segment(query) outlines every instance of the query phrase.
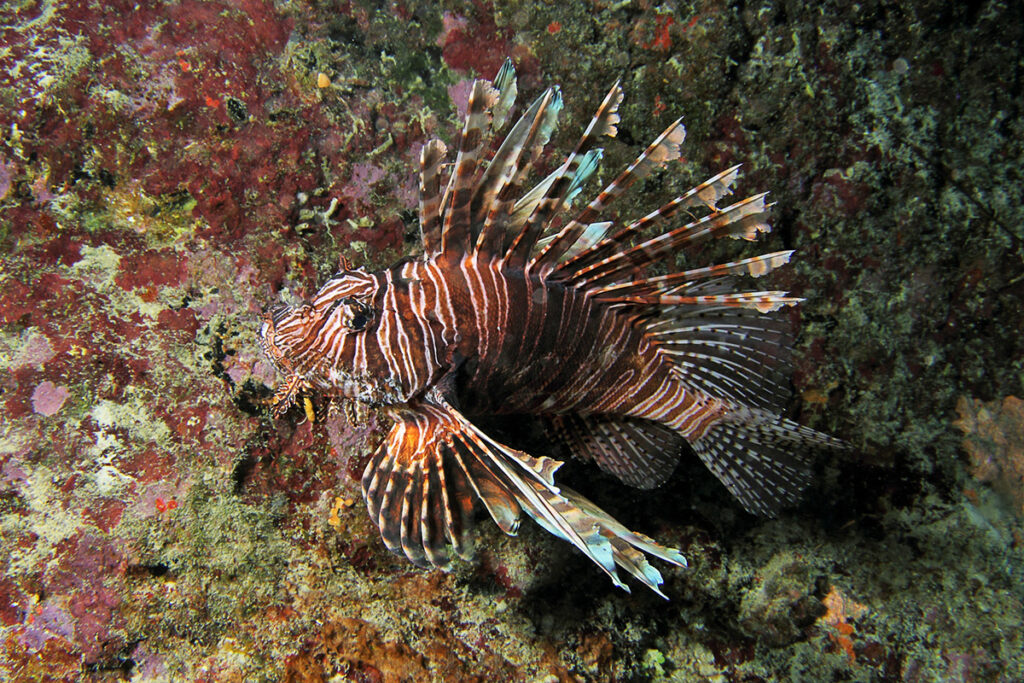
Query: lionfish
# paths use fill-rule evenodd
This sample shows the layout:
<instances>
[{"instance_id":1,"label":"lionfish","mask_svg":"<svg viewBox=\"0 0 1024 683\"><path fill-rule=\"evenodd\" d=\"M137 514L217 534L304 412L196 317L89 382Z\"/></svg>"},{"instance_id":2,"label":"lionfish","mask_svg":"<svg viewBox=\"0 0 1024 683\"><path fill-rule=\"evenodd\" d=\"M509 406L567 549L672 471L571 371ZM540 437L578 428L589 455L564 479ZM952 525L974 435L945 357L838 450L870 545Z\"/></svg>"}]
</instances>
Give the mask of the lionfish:
<instances>
[{"instance_id":1,"label":"lionfish","mask_svg":"<svg viewBox=\"0 0 1024 683\"><path fill-rule=\"evenodd\" d=\"M618 83L608 92L572 153L551 173L526 192L527 179L552 134L563 103L558 86L550 87L529 106L494 150L489 139L508 119L517 91L514 67L507 60L493 81L475 80L454 164L448 163L445 143L431 139L420 153L419 216L423 254L376 273L346 263L304 306L270 308L257 335L263 351L286 378L272 401L278 417L304 392L317 392L328 400L350 399L381 408L394 424L365 467L361 483L366 505L388 549L423 567L449 568L452 554L470 558L473 516L481 506L506 534L516 534L522 512L581 551L623 589L617 566L664 597L661 573L647 562L648 555L685 568L682 552L628 529L580 493L554 481L561 460L523 452L483 425L496 416L539 426L549 438L631 486L648 490L666 482L686 444L749 512L767 515L794 501L810 479L809 458L799 448L841 443L779 415L788 397L791 332L784 321L765 314L800 301L778 291L735 291L735 275L758 277L789 261L791 250L656 276L648 272L668 258L722 236L752 240L768 230L766 192L720 207L739 173L739 166L723 171L651 213L622 227L599 217L617 197L668 162L679 158L686 128L675 120L636 160L569 221L561 217L601 159L600 138L616 136L623 91ZM648 238L650 229L683 215L684 223Z\"/></svg>"}]
</instances>

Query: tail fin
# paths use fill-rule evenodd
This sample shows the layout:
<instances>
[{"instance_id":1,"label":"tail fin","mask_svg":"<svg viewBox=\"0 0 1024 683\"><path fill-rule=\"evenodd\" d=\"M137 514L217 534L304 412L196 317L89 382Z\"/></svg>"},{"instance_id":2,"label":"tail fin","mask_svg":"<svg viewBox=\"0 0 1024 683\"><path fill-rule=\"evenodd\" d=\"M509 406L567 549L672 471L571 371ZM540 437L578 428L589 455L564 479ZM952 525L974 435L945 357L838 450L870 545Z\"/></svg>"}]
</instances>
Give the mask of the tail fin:
<instances>
[{"instance_id":1,"label":"tail fin","mask_svg":"<svg viewBox=\"0 0 1024 683\"><path fill-rule=\"evenodd\" d=\"M750 513L773 517L784 507L798 503L802 492L810 482L812 460L807 449L814 447L847 447L843 442L761 409L739 408L709 428L705 435L689 443L702 461Z\"/></svg>"},{"instance_id":2,"label":"tail fin","mask_svg":"<svg viewBox=\"0 0 1024 683\"><path fill-rule=\"evenodd\" d=\"M646 333L672 364L672 372L689 396L703 397L696 403L707 406L679 412L680 424L674 425L708 468L751 513L773 516L782 508L796 503L811 479L811 451L816 448L847 448L845 443L780 416L791 396L790 387L792 330L787 318L767 313L775 306L794 302L782 293L735 293L734 277L685 285L688 296L679 296L648 323ZM776 262L788 260L788 253L766 255L765 261L753 261L769 268ZM678 273L650 286L674 286L687 273Z\"/></svg>"}]
</instances>

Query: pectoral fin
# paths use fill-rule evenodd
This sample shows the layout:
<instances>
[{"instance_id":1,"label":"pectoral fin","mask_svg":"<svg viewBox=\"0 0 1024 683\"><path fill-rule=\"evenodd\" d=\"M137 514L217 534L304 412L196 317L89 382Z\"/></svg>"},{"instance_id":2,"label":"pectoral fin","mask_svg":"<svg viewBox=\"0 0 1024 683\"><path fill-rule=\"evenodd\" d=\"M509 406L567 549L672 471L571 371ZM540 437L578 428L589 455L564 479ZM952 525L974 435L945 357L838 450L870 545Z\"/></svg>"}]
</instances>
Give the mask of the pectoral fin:
<instances>
[{"instance_id":1,"label":"pectoral fin","mask_svg":"<svg viewBox=\"0 0 1024 683\"><path fill-rule=\"evenodd\" d=\"M560 489L554 482L554 473L562 463L550 458L532 456L491 439L434 390L423 401L391 410L395 424L364 472L362 484L370 515L377 523L387 548L421 566L449 566L449 546L463 558L471 553L470 527L473 509L480 503L505 533L516 534L522 510L550 532L570 542L605 571L617 585L629 590L616 573L617 565L660 594L661 574L647 563L644 552L685 567L682 555L622 526L594 504L569 489Z\"/></svg>"}]
</instances>

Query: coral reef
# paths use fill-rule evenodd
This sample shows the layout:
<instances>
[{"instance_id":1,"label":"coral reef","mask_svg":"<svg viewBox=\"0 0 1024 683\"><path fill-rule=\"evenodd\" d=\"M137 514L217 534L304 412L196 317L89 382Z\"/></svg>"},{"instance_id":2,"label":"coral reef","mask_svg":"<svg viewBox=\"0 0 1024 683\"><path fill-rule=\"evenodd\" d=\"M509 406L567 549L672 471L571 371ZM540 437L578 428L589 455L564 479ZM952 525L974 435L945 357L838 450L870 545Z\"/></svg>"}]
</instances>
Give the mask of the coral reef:
<instances>
[{"instance_id":1,"label":"coral reef","mask_svg":"<svg viewBox=\"0 0 1024 683\"><path fill-rule=\"evenodd\" d=\"M1019 519L1024 519L1024 402L1013 396L1009 396L1000 401L986 403L961 396L956 407L959 419L953 423L964 433L963 448L970 457L970 474L981 482L988 484L1004 498Z\"/></svg>"},{"instance_id":2,"label":"coral reef","mask_svg":"<svg viewBox=\"0 0 1024 683\"><path fill-rule=\"evenodd\" d=\"M708 0L566 3L286 2L274 0L70 3L40 0L0 5L0 546L0 678L12 680L540 680L803 680L1008 681L1024 679L1024 547L1020 523L1021 406L1024 393L1022 115L1019 61L1024 23L1007 2L738 3ZM685 550L690 569L662 568L671 602L616 590L582 558L524 524L525 544L483 527L476 559L449 574L419 570L386 552L359 499L360 467L381 435L373 413L327 416L321 404L272 421L264 405L276 378L252 341L261 309L303 298L345 258L372 267L392 263L414 244L418 153L430 135L452 142L468 82L493 71L508 54L517 62L523 98L560 82L567 101L553 147L569 147L609 85L621 77L626 91L619 137L606 145L604 169L618 169L672 119L685 116L685 161L651 178L620 209L625 216L649 209L731 163L745 163L741 191L770 190L776 203L770 247L799 252L773 284L803 296L792 417L850 441L852 453L823 454L808 502L777 520L750 519L692 458L658 491L628 491L582 466L567 478L627 525ZM715 245L735 258L738 244Z\"/></svg>"}]
</instances>

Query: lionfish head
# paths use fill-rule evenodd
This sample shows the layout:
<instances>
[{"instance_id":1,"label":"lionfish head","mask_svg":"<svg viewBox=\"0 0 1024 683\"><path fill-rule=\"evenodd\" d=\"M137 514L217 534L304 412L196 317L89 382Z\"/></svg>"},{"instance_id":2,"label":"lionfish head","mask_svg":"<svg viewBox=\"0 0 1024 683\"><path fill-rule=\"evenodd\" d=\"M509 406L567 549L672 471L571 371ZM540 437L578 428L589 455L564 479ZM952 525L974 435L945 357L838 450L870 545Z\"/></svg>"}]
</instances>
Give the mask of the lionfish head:
<instances>
[{"instance_id":1,"label":"lionfish head","mask_svg":"<svg viewBox=\"0 0 1024 683\"><path fill-rule=\"evenodd\" d=\"M373 305L377 285L373 276L358 270L353 271L346 268L325 284L309 302L293 307L281 304L270 307L266 312L257 335L257 341L264 353L277 369L286 376L287 392L278 399L287 403L292 400L292 394L301 389L315 389L337 397L346 397L372 402L381 400L386 392L380 377L365 361L365 355L357 351L366 344L361 339L375 330L380 319Z\"/></svg>"}]
</instances>

